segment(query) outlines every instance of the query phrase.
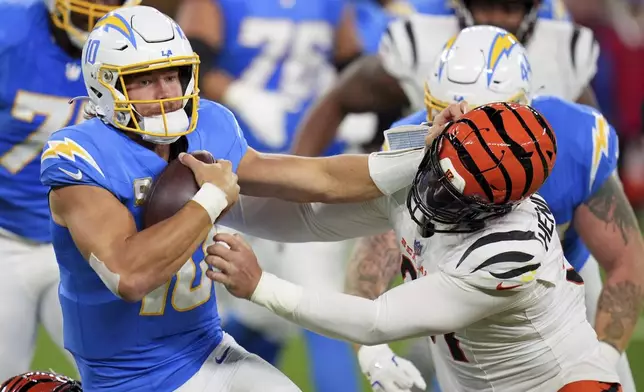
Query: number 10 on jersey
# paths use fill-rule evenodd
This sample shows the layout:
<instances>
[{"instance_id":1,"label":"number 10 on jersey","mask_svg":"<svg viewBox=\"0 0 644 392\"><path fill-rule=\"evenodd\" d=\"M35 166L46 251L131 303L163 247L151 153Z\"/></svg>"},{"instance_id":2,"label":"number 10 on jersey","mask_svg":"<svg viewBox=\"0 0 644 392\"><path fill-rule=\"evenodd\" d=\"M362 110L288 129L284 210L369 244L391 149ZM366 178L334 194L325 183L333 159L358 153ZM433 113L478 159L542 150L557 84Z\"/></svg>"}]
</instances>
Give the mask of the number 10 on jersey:
<instances>
[{"instance_id":1,"label":"number 10 on jersey","mask_svg":"<svg viewBox=\"0 0 644 392\"><path fill-rule=\"evenodd\" d=\"M179 312L187 312L207 302L211 298L213 287L213 282L206 276L206 271L209 267L205 261L202 252L198 251L194 256L185 263L177 273L175 281L171 291L172 279L151 292L142 299L139 315L144 316L162 316L165 312L166 304L171 305L173 309ZM205 243L201 249L205 254Z\"/></svg>"}]
</instances>

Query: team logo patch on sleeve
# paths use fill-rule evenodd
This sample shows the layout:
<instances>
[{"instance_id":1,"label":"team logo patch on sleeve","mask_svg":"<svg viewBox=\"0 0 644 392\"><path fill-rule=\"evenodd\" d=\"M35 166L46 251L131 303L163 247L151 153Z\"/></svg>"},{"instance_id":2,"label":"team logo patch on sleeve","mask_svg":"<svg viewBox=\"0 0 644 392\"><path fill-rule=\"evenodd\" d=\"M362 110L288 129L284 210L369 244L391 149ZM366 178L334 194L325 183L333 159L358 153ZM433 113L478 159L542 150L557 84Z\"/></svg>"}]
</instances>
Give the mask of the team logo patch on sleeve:
<instances>
[{"instance_id":1,"label":"team logo patch on sleeve","mask_svg":"<svg viewBox=\"0 0 644 392\"><path fill-rule=\"evenodd\" d=\"M609 157L609 146L610 128L606 119L600 113L594 113L595 117L595 125L593 128L593 151L592 164L590 176L589 187L592 189L601 161L602 156Z\"/></svg>"},{"instance_id":2,"label":"team logo patch on sleeve","mask_svg":"<svg viewBox=\"0 0 644 392\"><path fill-rule=\"evenodd\" d=\"M49 141L48 146L43 153L41 157L41 163L48 159L57 159L64 158L71 161L76 162L76 157L77 157L84 161L95 169L104 177L106 177L96 162L87 150L71 139L65 137L63 141Z\"/></svg>"}]
</instances>

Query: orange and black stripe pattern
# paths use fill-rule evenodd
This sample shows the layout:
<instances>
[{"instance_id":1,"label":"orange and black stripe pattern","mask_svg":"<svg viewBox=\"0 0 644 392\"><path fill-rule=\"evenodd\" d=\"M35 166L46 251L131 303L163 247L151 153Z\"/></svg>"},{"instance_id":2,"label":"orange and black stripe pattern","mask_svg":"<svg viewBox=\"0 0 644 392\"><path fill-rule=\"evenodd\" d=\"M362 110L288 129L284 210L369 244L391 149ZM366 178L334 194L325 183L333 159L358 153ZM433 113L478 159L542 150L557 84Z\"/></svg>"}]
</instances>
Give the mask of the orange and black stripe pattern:
<instances>
[{"instance_id":1,"label":"orange and black stripe pattern","mask_svg":"<svg viewBox=\"0 0 644 392\"><path fill-rule=\"evenodd\" d=\"M611 383L596 381L585 380L583 381L579 381L568 384L559 390L558 392L622 392L621 384L617 383Z\"/></svg>"},{"instance_id":2,"label":"orange and black stripe pattern","mask_svg":"<svg viewBox=\"0 0 644 392\"><path fill-rule=\"evenodd\" d=\"M54 373L34 371L15 376L5 381L0 387L0 392L82 392L82 388L80 383L65 376L59 375Z\"/></svg>"},{"instance_id":3,"label":"orange and black stripe pattern","mask_svg":"<svg viewBox=\"0 0 644 392\"><path fill-rule=\"evenodd\" d=\"M522 200L536 192L545 181L551 172L555 162L557 149L555 136L550 126L542 115L529 106L513 103L493 103L474 109L458 120L447 129L439 153L439 159L449 158L455 169L465 180L464 196L473 197L484 202L498 205L510 203Z\"/></svg>"}]
</instances>

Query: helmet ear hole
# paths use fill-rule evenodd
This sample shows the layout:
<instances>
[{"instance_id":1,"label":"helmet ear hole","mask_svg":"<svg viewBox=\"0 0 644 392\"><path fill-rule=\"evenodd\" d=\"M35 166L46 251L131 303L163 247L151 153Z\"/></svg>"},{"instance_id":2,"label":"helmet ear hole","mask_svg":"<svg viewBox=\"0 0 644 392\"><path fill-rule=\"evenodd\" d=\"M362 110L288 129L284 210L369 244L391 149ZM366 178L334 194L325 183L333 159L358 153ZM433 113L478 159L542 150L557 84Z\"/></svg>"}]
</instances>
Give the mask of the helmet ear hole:
<instances>
[{"instance_id":1,"label":"helmet ear hole","mask_svg":"<svg viewBox=\"0 0 644 392\"><path fill-rule=\"evenodd\" d=\"M192 72L193 74L192 66L179 66L181 67L177 67L179 72L179 77L184 94L187 94L191 92L187 91L190 86L189 86L192 79Z\"/></svg>"}]
</instances>

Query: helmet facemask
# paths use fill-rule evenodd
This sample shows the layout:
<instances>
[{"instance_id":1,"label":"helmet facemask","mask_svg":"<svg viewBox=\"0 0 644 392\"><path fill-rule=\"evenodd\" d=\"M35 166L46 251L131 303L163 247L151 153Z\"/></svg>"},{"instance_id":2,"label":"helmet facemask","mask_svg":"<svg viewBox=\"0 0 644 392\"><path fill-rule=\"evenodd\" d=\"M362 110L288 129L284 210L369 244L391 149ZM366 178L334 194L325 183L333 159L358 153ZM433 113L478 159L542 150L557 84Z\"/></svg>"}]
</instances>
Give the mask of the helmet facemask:
<instances>
[{"instance_id":1,"label":"helmet facemask","mask_svg":"<svg viewBox=\"0 0 644 392\"><path fill-rule=\"evenodd\" d=\"M535 25L540 4L539 0L452 0L455 9L462 28L473 26L479 24L474 19L471 9L474 6L483 7L498 7L509 13L512 12L523 12L524 15L519 25L514 29L508 29L509 26L498 26L509 30L517 37L520 42L527 43Z\"/></svg>"},{"instance_id":2,"label":"helmet facemask","mask_svg":"<svg viewBox=\"0 0 644 392\"><path fill-rule=\"evenodd\" d=\"M484 225L485 220L507 214L513 208L513 204L493 204L476 197L463 195L464 181L456 176L449 168L450 164L449 159L439 159L442 144L447 136L445 132L456 123L448 123L444 132L435 139L422 160L407 197L407 207L411 217L420 228L422 233L466 233L480 230Z\"/></svg>"},{"instance_id":3,"label":"helmet facemask","mask_svg":"<svg viewBox=\"0 0 644 392\"><path fill-rule=\"evenodd\" d=\"M432 94L428 83L425 83L424 96L424 101L427 112L427 121L431 123L437 115L451 104L456 102L450 102L441 100ZM522 90L513 96L503 100L505 102L527 105L531 103L530 93L526 90ZM468 104L470 110L490 102L476 102L475 97L462 97Z\"/></svg>"},{"instance_id":4,"label":"helmet facemask","mask_svg":"<svg viewBox=\"0 0 644 392\"><path fill-rule=\"evenodd\" d=\"M144 140L159 144L167 144L176 141L180 136L188 134L196 128L198 116L198 106L199 94L198 85L199 61L196 55L190 56L179 56L121 67L102 65L98 68L98 82L108 89L112 96L114 111L112 121L113 125L120 129L141 134ZM128 79L140 76L144 73L177 69L182 91L181 96L158 99L136 100L130 98L127 88ZM146 116L142 115L136 105L158 105L158 114ZM169 112L167 106L174 103L180 103L180 108ZM97 108L98 116L106 114Z\"/></svg>"},{"instance_id":5,"label":"helmet facemask","mask_svg":"<svg viewBox=\"0 0 644 392\"><path fill-rule=\"evenodd\" d=\"M116 0L102 1L102 3L95 3L85 0L48 0L50 9L52 22L58 28L66 32L72 44L78 48L82 48L92 30L95 26L98 20L108 13L124 5L136 5L141 3L141 0Z\"/></svg>"}]
</instances>

